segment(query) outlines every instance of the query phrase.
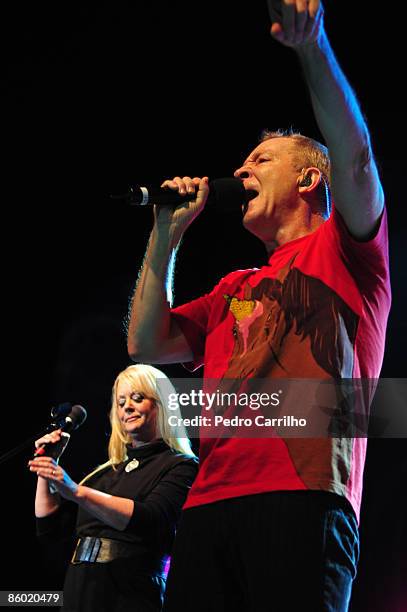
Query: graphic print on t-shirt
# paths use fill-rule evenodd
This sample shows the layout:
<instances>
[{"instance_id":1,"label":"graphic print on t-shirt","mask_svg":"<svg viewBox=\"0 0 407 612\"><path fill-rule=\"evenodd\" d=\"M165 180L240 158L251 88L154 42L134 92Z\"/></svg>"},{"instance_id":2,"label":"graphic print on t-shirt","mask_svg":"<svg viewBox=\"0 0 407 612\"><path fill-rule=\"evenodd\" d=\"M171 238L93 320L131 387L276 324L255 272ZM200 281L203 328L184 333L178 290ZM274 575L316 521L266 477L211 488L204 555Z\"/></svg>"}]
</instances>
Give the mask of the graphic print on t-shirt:
<instances>
[{"instance_id":1,"label":"graphic print on t-shirt","mask_svg":"<svg viewBox=\"0 0 407 612\"><path fill-rule=\"evenodd\" d=\"M243 299L223 295L235 320L233 329L234 347L224 377L228 382L228 391L238 391L241 383L246 380L243 387L246 391L250 390L250 379L256 379L255 389L260 390L259 379L296 378L300 371L304 379L340 379L352 377L354 348L359 317L333 290L319 279L306 275L292 266L295 256L280 270L277 278L262 278L255 287L246 282ZM287 449L297 473L301 473L304 484L309 487L314 475L308 475L308 469L304 464L303 439L285 438ZM318 435L312 442L314 457L318 457L322 465L329 465L333 439ZM343 454L344 460L334 468L340 471L342 482L347 482L350 473L351 440L343 440L350 448ZM328 414L322 416L323 430L333 427L340 414L328 410ZM345 398L342 405L347 413L349 409ZM294 401L295 406L301 411L301 401Z\"/></svg>"},{"instance_id":2,"label":"graphic print on t-shirt","mask_svg":"<svg viewBox=\"0 0 407 612\"><path fill-rule=\"evenodd\" d=\"M255 287L246 282L243 299L223 295L235 320L233 329L234 347L224 378L231 379L282 377L286 378L295 377L301 371L303 378L352 378L354 347L358 321L358 316L331 288L318 279L304 274L292 265L294 261L294 256L287 265L279 271L277 278L263 278Z\"/></svg>"}]
</instances>

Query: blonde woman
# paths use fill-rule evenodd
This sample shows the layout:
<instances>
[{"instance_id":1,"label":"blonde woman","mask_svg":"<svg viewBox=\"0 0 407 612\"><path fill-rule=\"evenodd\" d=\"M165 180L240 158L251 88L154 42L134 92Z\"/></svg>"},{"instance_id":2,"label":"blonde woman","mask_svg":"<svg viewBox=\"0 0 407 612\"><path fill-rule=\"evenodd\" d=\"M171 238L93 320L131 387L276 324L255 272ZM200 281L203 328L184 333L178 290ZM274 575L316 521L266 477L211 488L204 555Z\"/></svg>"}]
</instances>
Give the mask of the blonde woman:
<instances>
[{"instance_id":1,"label":"blonde woman","mask_svg":"<svg viewBox=\"0 0 407 612\"><path fill-rule=\"evenodd\" d=\"M78 507L76 529L78 540L65 580L63 610L70 611L157 611L161 609L165 582L165 565L170 552L182 506L197 472L197 462L185 432L178 427L175 438L168 423L168 395L175 390L163 372L149 365L131 365L119 374L113 385L110 419L112 429L108 448L109 460L91 473L79 484L75 483L58 463L50 457L38 457L29 462L30 470L38 475L35 508L38 534L45 537L61 532L67 505L64 500L74 501ZM38 440L35 445L59 442L61 433L59 429ZM171 405L171 415L181 414Z\"/></svg>"}]
</instances>

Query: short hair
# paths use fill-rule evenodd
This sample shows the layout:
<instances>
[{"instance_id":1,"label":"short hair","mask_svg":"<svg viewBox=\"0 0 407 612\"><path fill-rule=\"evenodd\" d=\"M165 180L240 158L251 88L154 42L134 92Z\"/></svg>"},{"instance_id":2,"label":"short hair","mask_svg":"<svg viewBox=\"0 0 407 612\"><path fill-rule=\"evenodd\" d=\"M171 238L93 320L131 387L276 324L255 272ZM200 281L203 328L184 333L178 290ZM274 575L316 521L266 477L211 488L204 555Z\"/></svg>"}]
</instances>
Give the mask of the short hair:
<instances>
[{"instance_id":1,"label":"short hair","mask_svg":"<svg viewBox=\"0 0 407 612\"><path fill-rule=\"evenodd\" d=\"M313 166L320 170L322 179L318 191L321 208L320 212L329 217L331 210L331 164L327 147L315 140L291 129L285 130L278 129L277 131L263 130L260 137L260 143L275 138L287 138L291 140L295 146L293 147L294 155L294 162L300 171L305 168Z\"/></svg>"}]
</instances>

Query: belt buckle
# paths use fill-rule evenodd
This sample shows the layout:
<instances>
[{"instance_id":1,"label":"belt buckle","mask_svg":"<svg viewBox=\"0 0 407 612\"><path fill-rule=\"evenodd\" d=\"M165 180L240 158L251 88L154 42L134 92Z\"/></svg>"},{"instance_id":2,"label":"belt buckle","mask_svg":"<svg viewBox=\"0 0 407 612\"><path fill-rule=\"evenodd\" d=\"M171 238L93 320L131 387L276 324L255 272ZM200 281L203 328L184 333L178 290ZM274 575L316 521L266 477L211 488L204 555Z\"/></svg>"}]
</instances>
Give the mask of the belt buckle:
<instances>
[{"instance_id":1,"label":"belt buckle","mask_svg":"<svg viewBox=\"0 0 407 612\"><path fill-rule=\"evenodd\" d=\"M87 536L87 537L79 539L72 558L71 563L74 564L79 564L83 562L88 562L92 563L96 561L101 547L102 543L101 539Z\"/></svg>"}]
</instances>

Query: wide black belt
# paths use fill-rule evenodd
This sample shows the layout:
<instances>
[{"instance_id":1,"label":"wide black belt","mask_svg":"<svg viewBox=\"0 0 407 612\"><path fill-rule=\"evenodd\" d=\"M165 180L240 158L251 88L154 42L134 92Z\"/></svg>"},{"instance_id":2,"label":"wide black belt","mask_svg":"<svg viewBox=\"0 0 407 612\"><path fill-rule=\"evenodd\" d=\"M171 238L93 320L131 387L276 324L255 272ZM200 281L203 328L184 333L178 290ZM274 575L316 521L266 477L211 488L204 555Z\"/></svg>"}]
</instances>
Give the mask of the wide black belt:
<instances>
[{"instance_id":1,"label":"wide black belt","mask_svg":"<svg viewBox=\"0 0 407 612\"><path fill-rule=\"evenodd\" d=\"M71 562L75 564L83 562L94 563L94 562L103 563L112 561L116 559L129 557L137 555L137 549L133 544L105 538L91 537L86 536L79 539L76 546Z\"/></svg>"}]
</instances>

